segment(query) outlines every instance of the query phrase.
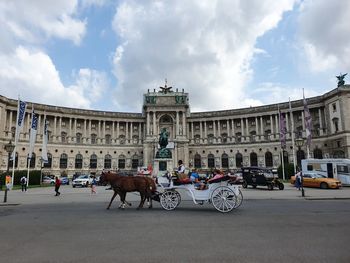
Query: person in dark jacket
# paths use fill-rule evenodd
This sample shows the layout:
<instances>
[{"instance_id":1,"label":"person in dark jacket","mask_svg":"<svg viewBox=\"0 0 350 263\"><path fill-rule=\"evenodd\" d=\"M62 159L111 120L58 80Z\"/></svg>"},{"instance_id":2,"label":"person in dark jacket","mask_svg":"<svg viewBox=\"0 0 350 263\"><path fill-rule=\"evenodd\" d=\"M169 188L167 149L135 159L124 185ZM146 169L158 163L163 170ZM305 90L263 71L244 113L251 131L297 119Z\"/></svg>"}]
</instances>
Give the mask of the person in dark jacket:
<instances>
[{"instance_id":1,"label":"person in dark jacket","mask_svg":"<svg viewBox=\"0 0 350 263\"><path fill-rule=\"evenodd\" d=\"M61 183L61 182L57 176L55 178L55 192L56 192L55 196L59 196L60 194L59 190Z\"/></svg>"}]
</instances>

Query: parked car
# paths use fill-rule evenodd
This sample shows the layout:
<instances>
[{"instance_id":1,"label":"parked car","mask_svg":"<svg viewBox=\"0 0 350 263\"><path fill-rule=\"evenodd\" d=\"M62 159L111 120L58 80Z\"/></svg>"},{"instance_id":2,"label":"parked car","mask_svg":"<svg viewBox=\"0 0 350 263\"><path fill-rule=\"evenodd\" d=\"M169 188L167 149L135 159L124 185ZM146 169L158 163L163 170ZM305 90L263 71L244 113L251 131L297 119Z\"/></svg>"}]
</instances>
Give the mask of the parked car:
<instances>
[{"instance_id":1,"label":"parked car","mask_svg":"<svg viewBox=\"0 0 350 263\"><path fill-rule=\"evenodd\" d=\"M69 178L67 177L61 177L60 180L62 185L69 185Z\"/></svg>"},{"instance_id":2,"label":"parked car","mask_svg":"<svg viewBox=\"0 0 350 263\"><path fill-rule=\"evenodd\" d=\"M280 191L284 189L284 184L279 180L278 176L274 175L271 169L259 167L246 167L242 168L243 182L242 187L247 189L248 185L251 185L254 189L258 186L267 186L268 190L272 190L276 187L278 187Z\"/></svg>"},{"instance_id":3,"label":"parked car","mask_svg":"<svg viewBox=\"0 0 350 263\"><path fill-rule=\"evenodd\" d=\"M92 180L91 176L89 175L81 175L79 176L75 179L72 181L72 185L74 189L76 186L87 187L91 184Z\"/></svg>"},{"instance_id":4,"label":"parked car","mask_svg":"<svg viewBox=\"0 0 350 263\"><path fill-rule=\"evenodd\" d=\"M339 189L342 185L340 181L336 179L332 178L328 178L325 176L313 171L309 171L307 172L303 172L303 186L306 187L315 187L325 189L331 188L335 189ZM291 184L295 185L295 176L292 176L290 180Z\"/></svg>"},{"instance_id":5,"label":"parked car","mask_svg":"<svg viewBox=\"0 0 350 263\"><path fill-rule=\"evenodd\" d=\"M45 184L53 184L51 185L55 184L55 179L51 177L47 176L44 176L42 179L42 183Z\"/></svg>"}]
</instances>

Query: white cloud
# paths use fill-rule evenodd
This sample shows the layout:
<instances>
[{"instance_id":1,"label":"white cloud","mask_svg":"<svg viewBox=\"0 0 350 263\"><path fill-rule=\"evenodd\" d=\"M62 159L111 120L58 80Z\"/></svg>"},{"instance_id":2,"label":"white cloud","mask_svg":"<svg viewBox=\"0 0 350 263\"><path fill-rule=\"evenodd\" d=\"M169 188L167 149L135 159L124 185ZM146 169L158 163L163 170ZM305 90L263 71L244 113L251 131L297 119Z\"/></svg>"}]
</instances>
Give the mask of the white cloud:
<instances>
[{"instance_id":1,"label":"white cloud","mask_svg":"<svg viewBox=\"0 0 350 263\"><path fill-rule=\"evenodd\" d=\"M164 78L168 78L169 85L190 92L192 111L221 109L248 106L252 101L247 98L244 89L252 74L250 63L254 54L260 51L255 48L256 39L276 26L281 19L284 12L293 8L294 0L278 1L218 1L211 0L205 1L196 1L122 1L117 8L113 23L113 28L121 39L122 44L117 47L114 62L115 67L114 72L118 80L117 88L119 107L135 110L139 110L142 94L148 89L153 89L164 83Z\"/></svg>"},{"instance_id":2,"label":"white cloud","mask_svg":"<svg viewBox=\"0 0 350 263\"><path fill-rule=\"evenodd\" d=\"M86 21L82 21L74 17L78 4L77 0L71 0L49 1L44 0L28 1L0 1L0 24L1 22L0 36L5 38L5 44L0 44L0 49L4 48L6 43L16 43L16 41L23 41L29 43L38 43L50 37L54 37L71 40L77 45L79 44L86 31Z\"/></svg>"},{"instance_id":3,"label":"white cloud","mask_svg":"<svg viewBox=\"0 0 350 263\"><path fill-rule=\"evenodd\" d=\"M12 98L17 98L19 94L23 100L46 104L65 106L80 108L91 108L91 104L99 100L104 93L108 83L107 77L104 73L89 69L82 69L75 75L76 79L75 84L66 88L61 82L59 74L49 56L40 51L34 50L29 50L23 47L18 47L14 53L6 55L0 55L0 94Z\"/></svg>"},{"instance_id":4,"label":"white cloud","mask_svg":"<svg viewBox=\"0 0 350 263\"><path fill-rule=\"evenodd\" d=\"M307 0L302 3L300 10L299 25L299 35L302 47L303 47L312 71L317 72L323 72L328 70L332 70L336 72L342 71L342 72L350 70L350 62L348 58L350 57L350 29L349 25L350 9L350 1L334 0L333 1L323 0L313 1Z\"/></svg>"}]
</instances>

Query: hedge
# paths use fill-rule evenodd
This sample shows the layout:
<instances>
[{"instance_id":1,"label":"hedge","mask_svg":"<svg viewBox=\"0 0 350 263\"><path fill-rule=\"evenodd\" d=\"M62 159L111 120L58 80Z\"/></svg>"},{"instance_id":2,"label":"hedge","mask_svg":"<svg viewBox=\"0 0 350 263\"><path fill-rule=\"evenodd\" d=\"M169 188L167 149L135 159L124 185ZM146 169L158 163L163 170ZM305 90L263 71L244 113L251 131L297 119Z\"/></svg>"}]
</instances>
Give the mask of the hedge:
<instances>
[{"instance_id":1,"label":"hedge","mask_svg":"<svg viewBox=\"0 0 350 263\"><path fill-rule=\"evenodd\" d=\"M29 174L29 185L40 185L40 179L41 175L40 170L31 170ZM14 176L14 185L20 185L20 178L23 176L27 177L27 170L18 170L20 171L15 171ZM4 185L5 183L5 179L7 172L3 172L5 173L0 174L0 179L1 185ZM11 172L10 170L10 174L11 176Z\"/></svg>"}]
</instances>

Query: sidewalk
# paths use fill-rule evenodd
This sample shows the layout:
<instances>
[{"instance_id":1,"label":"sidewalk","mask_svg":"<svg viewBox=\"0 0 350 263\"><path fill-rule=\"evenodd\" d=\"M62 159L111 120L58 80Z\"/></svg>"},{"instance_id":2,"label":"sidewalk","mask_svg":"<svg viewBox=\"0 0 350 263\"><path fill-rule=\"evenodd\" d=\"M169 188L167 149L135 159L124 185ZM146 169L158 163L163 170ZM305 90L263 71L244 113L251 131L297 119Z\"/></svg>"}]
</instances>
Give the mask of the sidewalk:
<instances>
[{"instance_id":1,"label":"sidewalk","mask_svg":"<svg viewBox=\"0 0 350 263\"><path fill-rule=\"evenodd\" d=\"M97 194L91 195L91 188L74 188L70 185L67 186L61 186L60 190L61 194L60 196L54 196L54 187L32 188L25 192L18 190L8 191L8 199L7 203L3 203L4 191L0 191L0 206L32 204L69 203L98 202L103 202L107 204L113 195L113 190L105 190L108 186L97 186ZM281 191L277 189L270 191L265 187L259 187L255 189L249 187L246 189L241 189L245 200L263 199L286 200L323 200L327 199L331 200L340 199L350 199L350 187L344 187L340 189L328 189L304 188L305 192L305 197L301 197L301 191L298 191L296 188L289 184L285 184L285 189ZM139 193L127 193L127 201L139 201ZM184 192L180 191L183 200L193 200ZM119 201L119 196L115 198Z\"/></svg>"}]
</instances>

